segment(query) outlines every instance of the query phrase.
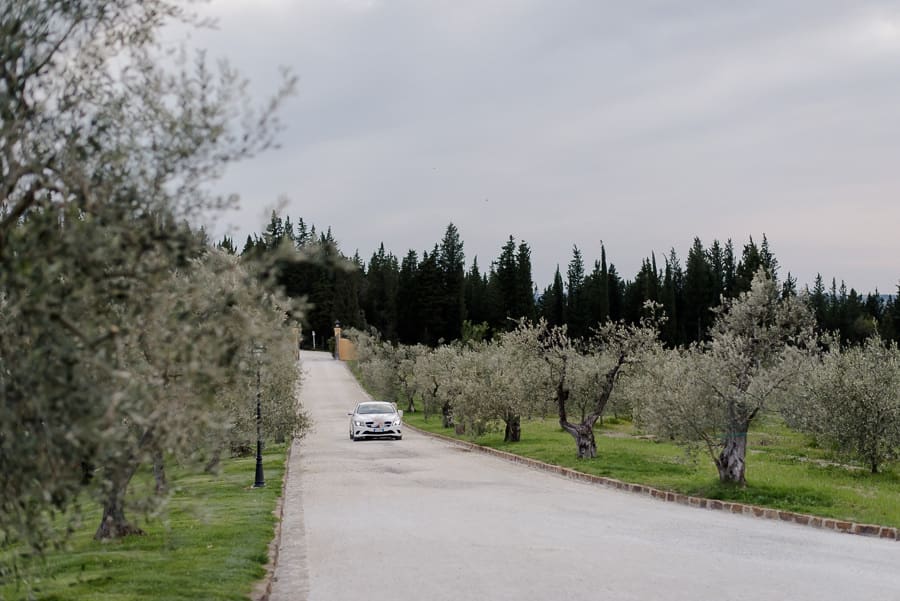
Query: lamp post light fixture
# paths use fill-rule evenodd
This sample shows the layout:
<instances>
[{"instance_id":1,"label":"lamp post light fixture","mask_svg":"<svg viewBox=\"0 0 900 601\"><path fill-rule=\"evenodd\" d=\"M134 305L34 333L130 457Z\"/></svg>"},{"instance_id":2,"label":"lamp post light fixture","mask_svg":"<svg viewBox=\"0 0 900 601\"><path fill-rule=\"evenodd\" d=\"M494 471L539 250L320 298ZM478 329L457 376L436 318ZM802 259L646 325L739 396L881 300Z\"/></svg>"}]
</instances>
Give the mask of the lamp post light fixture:
<instances>
[{"instance_id":1,"label":"lamp post light fixture","mask_svg":"<svg viewBox=\"0 0 900 601\"><path fill-rule=\"evenodd\" d=\"M262 426L261 411L261 378L260 374L262 353L265 351L265 347L259 346L255 346L252 351L253 354L256 359L256 418L257 442L255 480L253 487L260 488L265 486L265 482L262 459L262 434L261 430Z\"/></svg>"}]
</instances>

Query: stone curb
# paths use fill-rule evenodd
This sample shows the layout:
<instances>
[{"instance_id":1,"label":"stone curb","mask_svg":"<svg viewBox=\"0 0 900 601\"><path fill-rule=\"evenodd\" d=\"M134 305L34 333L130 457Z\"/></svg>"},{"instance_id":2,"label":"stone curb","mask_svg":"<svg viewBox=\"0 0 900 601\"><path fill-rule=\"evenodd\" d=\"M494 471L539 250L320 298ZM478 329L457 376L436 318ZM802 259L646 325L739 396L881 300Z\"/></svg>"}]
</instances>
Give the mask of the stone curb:
<instances>
[{"instance_id":1,"label":"stone curb","mask_svg":"<svg viewBox=\"0 0 900 601\"><path fill-rule=\"evenodd\" d=\"M282 483L281 494L277 501L276 507L273 512L277 519L274 529L274 536L268 547L269 562L265 566L266 573L263 579L254 586L251 596L252 601L268 601L272 590L275 570L277 566L282 530L286 489L290 472L290 460L294 444L292 440L288 448L285 460L285 465Z\"/></svg>"},{"instance_id":2,"label":"stone curb","mask_svg":"<svg viewBox=\"0 0 900 601\"><path fill-rule=\"evenodd\" d=\"M573 480L581 481L651 497L662 501L673 502L692 507L729 512L758 518L788 522L804 526L830 530L838 532L900 541L900 529L892 527L852 522L745 504L691 496L626 482L611 478L593 475L469 442L444 435L426 431L404 423L405 427L425 435L452 443L470 450L497 457L510 462L557 474Z\"/></svg>"}]
</instances>

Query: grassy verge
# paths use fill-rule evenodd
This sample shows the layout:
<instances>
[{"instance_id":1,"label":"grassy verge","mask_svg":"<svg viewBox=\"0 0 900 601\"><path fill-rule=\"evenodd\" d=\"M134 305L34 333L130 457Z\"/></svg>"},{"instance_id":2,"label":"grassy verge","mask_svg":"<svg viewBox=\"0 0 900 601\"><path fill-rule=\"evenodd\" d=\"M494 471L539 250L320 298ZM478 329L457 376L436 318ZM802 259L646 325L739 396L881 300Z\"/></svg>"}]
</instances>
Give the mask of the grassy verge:
<instances>
[{"instance_id":1,"label":"grassy verge","mask_svg":"<svg viewBox=\"0 0 900 601\"><path fill-rule=\"evenodd\" d=\"M92 537L100 518L99 510L87 513L82 526L74 535L67 550L50 554L44 566L37 568L32 594L38 601L122 601L155 599L168 601L189 600L246 600L254 584L264 576L275 521L274 510L284 476L286 445L272 445L264 454L264 465L267 487L253 489L255 457L224 460L220 475L199 474L170 468L170 481L175 491L161 516L142 518L131 514L148 535L103 543L94 541ZM28 592L21 582L0 583L0 600L26 599Z\"/></svg>"},{"instance_id":2,"label":"grassy verge","mask_svg":"<svg viewBox=\"0 0 900 601\"><path fill-rule=\"evenodd\" d=\"M806 436L790 430L774 419L764 420L750 433L746 488L720 485L712 459L706 453L691 457L680 446L639 437L630 422L608 422L596 428L598 455L594 460L577 460L574 440L559 427L554 419L523 422L522 439L519 443L504 443L502 432L490 432L473 440L479 444L584 472L695 496L739 502L845 520L900 527L900 466L896 463L885 465L882 472L874 475L859 467L842 463L825 450L814 447ZM440 416L431 416L427 421L421 412L404 414L404 419L409 425L456 438L472 440L441 427Z\"/></svg>"}]
</instances>

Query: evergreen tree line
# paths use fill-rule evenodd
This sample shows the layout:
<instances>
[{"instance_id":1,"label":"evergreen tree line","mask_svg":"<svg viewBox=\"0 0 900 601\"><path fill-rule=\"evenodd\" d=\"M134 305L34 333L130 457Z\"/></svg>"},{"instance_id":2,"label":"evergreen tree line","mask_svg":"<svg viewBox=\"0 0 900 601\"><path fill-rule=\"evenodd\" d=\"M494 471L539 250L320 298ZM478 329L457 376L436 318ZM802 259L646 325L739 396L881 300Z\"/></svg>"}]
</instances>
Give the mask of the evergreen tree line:
<instances>
[{"instance_id":1,"label":"evergreen tree line","mask_svg":"<svg viewBox=\"0 0 900 601\"><path fill-rule=\"evenodd\" d=\"M558 266L552 281L542 292L533 283L530 245L510 235L486 270L475 256L467 269L463 243L456 225L449 223L441 240L429 251L410 250L400 259L382 245L364 262L357 251L351 258L343 254L331 231L319 232L301 218L295 223L274 213L263 234L249 235L240 254L259 256L287 243L316 257L318 261L279 264L277 277L289 297L306 297L312 306L307 313L307 327L327 339L335 322L361 329L373 327L389 342L434 344L465 338L490 338L496 333L512 330L520 319L545 319L550 326L566 325L571 336L582 338L601 325L614 320L636 325L643 316L646 300L661 304L667 317L659 336L668 347L679 346L706 339L714 317L713 308L749 290L753 276L761 268L777 282L784 297L799 294L797 279L790 273L778 281L779 264L764 234L759 244L751 236L738 252L733 242L714 240L708 247L695 237L683 262L673 247L660 261L652 252L632 279L622 278L601 244L601 257L587 267L581 250L575 245L564 274ZM834 279L828 289L819 274L812 289L805 289L821 331L837 331L844 343L859 343L877 331L887 340L900 340L900 302L897 295L861 294ZM231 253L238 253L234 241L226 236L218 245ZM308 346L312 343L308 332L304 337Z\"/></svg>"}]
</instances>

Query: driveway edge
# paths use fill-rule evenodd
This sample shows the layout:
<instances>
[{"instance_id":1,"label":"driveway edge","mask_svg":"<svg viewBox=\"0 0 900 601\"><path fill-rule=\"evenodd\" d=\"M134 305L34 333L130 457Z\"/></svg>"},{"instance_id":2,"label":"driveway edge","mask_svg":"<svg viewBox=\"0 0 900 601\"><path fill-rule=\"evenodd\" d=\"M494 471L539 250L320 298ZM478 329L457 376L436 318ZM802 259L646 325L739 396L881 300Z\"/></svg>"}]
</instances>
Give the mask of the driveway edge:
<instances>
[{"instance_id":1,"label":"driveway edge","mask_svg":"<svg viewBox=\"0 0 900 601\"><path fill-rule=\"evenodd\" d=\"M276 517L276 523L274 529L274 535L268 546L269 561L265 566L266 574L254 587L251 597L252 601L268 601L271 594L274 578L275 570L277 566L281 539L287 485L290 472L290 461L294 443L293 439L288 447L285 459L285 466L282 481L281 493L278 499L273 513Z\"/></svg>"},{"instance_id":2,"label":"driveway edge","mask_svg":"<svg viewBox=\"0 0 900 601\"><path fill-rule=\"evenodd\" d=\"M500 458L509 462L560 475L570 479L599 485L646 496L663 501L676 503L697 508L722 511L753 517L792 523L799 525L845 533L900 541L900 528L853 522L726 501L691 496L626 482L611 478L588 474L564 467L551 464L436 433L423 430L404 422L404 427L427 436L454 444L475 451Z\"/></svg>"}]
</instances>

